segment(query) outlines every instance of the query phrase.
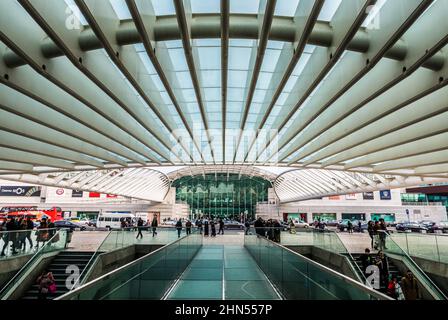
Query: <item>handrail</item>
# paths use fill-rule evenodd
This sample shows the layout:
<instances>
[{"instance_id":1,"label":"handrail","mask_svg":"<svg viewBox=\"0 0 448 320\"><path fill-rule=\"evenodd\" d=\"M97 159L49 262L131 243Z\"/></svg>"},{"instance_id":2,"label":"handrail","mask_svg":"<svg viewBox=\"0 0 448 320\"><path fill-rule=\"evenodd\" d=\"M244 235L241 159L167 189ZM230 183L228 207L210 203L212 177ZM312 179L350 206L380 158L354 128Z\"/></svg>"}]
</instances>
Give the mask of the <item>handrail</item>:
<instances>
[{"instance_id":1,"label":"handrail","mask_svg":"<svg viewBox=\"0 0 448 320\"><path fill-rule=\"evenodd\" d=\"M35 253L25 264L8 282L0 291L0 298L3 299L4 297L11 288L10 287L14 284L16 279L22 276L22 274L26 269L27 271L28 266L35 262L36 258L40 256L42 252L46 247L51 245L52 241L53 240L58 236L60 236L62 230L63 231L67 232L67 230L69 230L64 228L59 230ZM67 241L67 237L66 236L65 241L66 242ZM45 229L37 229L40 230L47 230Z\"/></svg>"},{"instance_id":2,"label":"handrail","mask_svg":"<svg viewBox=\"0 0 448 320\"><path fill-rule=\"evenodd\" d=\"M257 238L262 239L284 250L305 260L306 262L323 271L329 273L333 275L342 281L347 282L356 287L362 290L362 291L379 299L386 300L393 300L393 299L384 294L373 289L351 278L333 270L333 269L329 268L310 259L282 245L272 241L264 237L257 235Z\"/></svg>"},{"instance_id":3,"label":"handrail","mask_svg":"<svg viewBox=\"0 0 448 320\"><path fill-rule=\"evenodd\" d=\"M390 252L390 253L404 256L408 261L410 263L411 267L418 271L419 275L423 277L426 282L430 285L432 290L431 291L437 295L438 295L441 300L448 300L447 296L442 291L431 279L418 265L407 253L407 252L400 247L395 241L392 237L389 237L389 241L391 241L401 252L396 253L392 252ZM385 233L387 238L389 234L383 230L377 230L380 232ZM385 249L386 253L388 249Z\"/></svg>"},{"instance_id":4,"label":"handrail","mask_svg":"<svg viewBox=\"0 0 448 320\"><path fill-rule=\"evenodd\" d=\"M184 236L175 240L170 243L155 250L129 263L111 271L87 283L56 298L53 300L64 300L69 297L75 295L81 291L89 288L101 281L101 280L106 279L114 274L126 269L128 269L137 264L151 255L153 255L180 241L189 236L190 235L184 235Z\"/></svg>"}]
</instances>

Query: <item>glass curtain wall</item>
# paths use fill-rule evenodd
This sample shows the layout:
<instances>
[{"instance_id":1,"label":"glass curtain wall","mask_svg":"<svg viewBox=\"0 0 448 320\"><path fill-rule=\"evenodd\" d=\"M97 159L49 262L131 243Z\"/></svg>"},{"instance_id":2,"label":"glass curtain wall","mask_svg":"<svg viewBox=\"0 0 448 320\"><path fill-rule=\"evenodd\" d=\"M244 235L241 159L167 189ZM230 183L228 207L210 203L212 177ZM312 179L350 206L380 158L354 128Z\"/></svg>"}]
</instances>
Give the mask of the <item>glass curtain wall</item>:
<instances>
[{"instance_id":1,"label":"glass curtain wall","mask_svg":"<svg viewBox=\"0 0 448 320\"><path fill-rule=\"evenodd\" d=\"M190 218L194 219L202 216L219 217L240 220L247 218L251 219L255 217L255 207L257 202L266 202L268 199L268 190L271 186L270 182L258 177L251 177L235 174L219 173L221 174L211 174L196 176L183 177L177 180L173 183L173 187L176 187L176 201L189 203L190 209Z\"/></svg>"}]
</instances>

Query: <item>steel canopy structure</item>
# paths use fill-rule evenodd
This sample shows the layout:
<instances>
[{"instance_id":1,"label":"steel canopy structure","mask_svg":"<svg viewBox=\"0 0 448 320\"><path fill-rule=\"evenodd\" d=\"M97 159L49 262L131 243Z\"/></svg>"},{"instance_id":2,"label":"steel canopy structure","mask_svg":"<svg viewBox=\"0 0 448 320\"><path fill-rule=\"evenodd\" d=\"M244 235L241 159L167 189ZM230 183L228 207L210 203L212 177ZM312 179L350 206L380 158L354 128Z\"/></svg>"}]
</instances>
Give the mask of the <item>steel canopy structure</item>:
<instances>
[{"instance_id":1,"label":"steel canopy structure","mask_svg":"<svg viewBox=\"0 0 448 320\"><path fill-rule=\"evenodd\" d=\"M107 185L112 171L154 180L157 188L138 194L127 187L101 190L156 201L169 189L169 178L146 168L165 166L187 166L179 174L208 171L268 175L252 166L277 166L300 170L277 177L271 175L281 200L302 199L332 193L351 192L358 189L351 186L330 188L325 173L337 172L347 177L370 177L378 188L388 185L377 177L394 177L392 187L448 180L448 104L448 39L447 0L158 0L2 0L0 6L0 178L60 185L78 174L85 180L75 188L94 188L85 179L94 174ZM311 184L301 191L291 181L306 181ZM374 188L365 181L358 190ZM160 194L149 195L159 187Z\"/></svg>"}]
</instances>

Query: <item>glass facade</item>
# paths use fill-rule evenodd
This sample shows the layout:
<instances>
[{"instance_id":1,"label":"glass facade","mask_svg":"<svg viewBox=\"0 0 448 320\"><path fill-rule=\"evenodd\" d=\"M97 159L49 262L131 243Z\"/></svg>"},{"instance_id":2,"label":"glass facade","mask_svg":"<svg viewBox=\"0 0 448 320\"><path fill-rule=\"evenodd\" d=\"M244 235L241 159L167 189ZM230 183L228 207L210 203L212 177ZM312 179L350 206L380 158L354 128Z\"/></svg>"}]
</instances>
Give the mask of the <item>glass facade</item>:
<instances>
[{"instance_id":1,"label":"glass facade","mask_svg":"<svg viewBox=\"0 0 448 320\"><path fill-rule=\"evenodd\" d=\"M255 218L255 207L257 202L264 202L268 201L268 189L272 187L270 182L258 177L241 176L237 174L232 174L220 173L195 176L183 177L173 182L173 187L176 187L176 201L181 202L188 203L190 207L190 214L191 218L196 218L200 216L226 217L232 219L239 219L244 217Z\"/></svg>"}]
</instances>

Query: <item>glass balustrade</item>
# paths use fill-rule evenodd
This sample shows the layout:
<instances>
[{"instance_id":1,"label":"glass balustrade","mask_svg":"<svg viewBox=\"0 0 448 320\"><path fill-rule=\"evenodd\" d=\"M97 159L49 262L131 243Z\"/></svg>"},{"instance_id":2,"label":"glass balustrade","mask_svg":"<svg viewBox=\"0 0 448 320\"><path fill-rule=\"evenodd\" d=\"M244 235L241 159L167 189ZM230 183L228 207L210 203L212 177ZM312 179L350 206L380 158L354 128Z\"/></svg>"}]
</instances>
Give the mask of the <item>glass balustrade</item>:
<instances>
[{"instance_id":1,"label":"glass balustrade","mask_svg":"<svg viewBox=\"0 0 448 320\"><path fill-rule=\"evenodd\" d=\"M189 264L202 245L203 238L198 231L193 230L191 235L182 237L167 245L149 254L80 287L63 296L59 297L60 300L120 300L143 299L148 300L157 299L161 299L167 291ZM117 234L116 239L123 239L127 239L126 235ZM128 243L126 240L122 243Z\"/></svg>"},{"instance_id":2,"label":"glass balustrade","mask_svg":"<svg viewBox=\"0 0 448 320\"><path fill-rule=\"evenodd\" d=\"M390 298L352 279L323 266L315 262L261 236L253 235L246 235L244 239L245 246L254 258L262 270L286 299L299 300L389 300Z\"/></svg>"},{"instance_id":3,"label":"glass balustrade","mask_svg":"<svg viewBox=\"0 0 448 320\"><path fill-rule=\"evenodd\" d=\"M28 273L32 271L45 255L52 252L64 250L66 247L68 237L69 229L62 229L58 231L55 229L38 229L37 232L37 237L41 240L47 240L40 242L41 246L37 248L35 254L31 258L0 291L0 295L1 299L7 299L7 298L17 284L27 277Z\"/></svg>"}]
</instances>

